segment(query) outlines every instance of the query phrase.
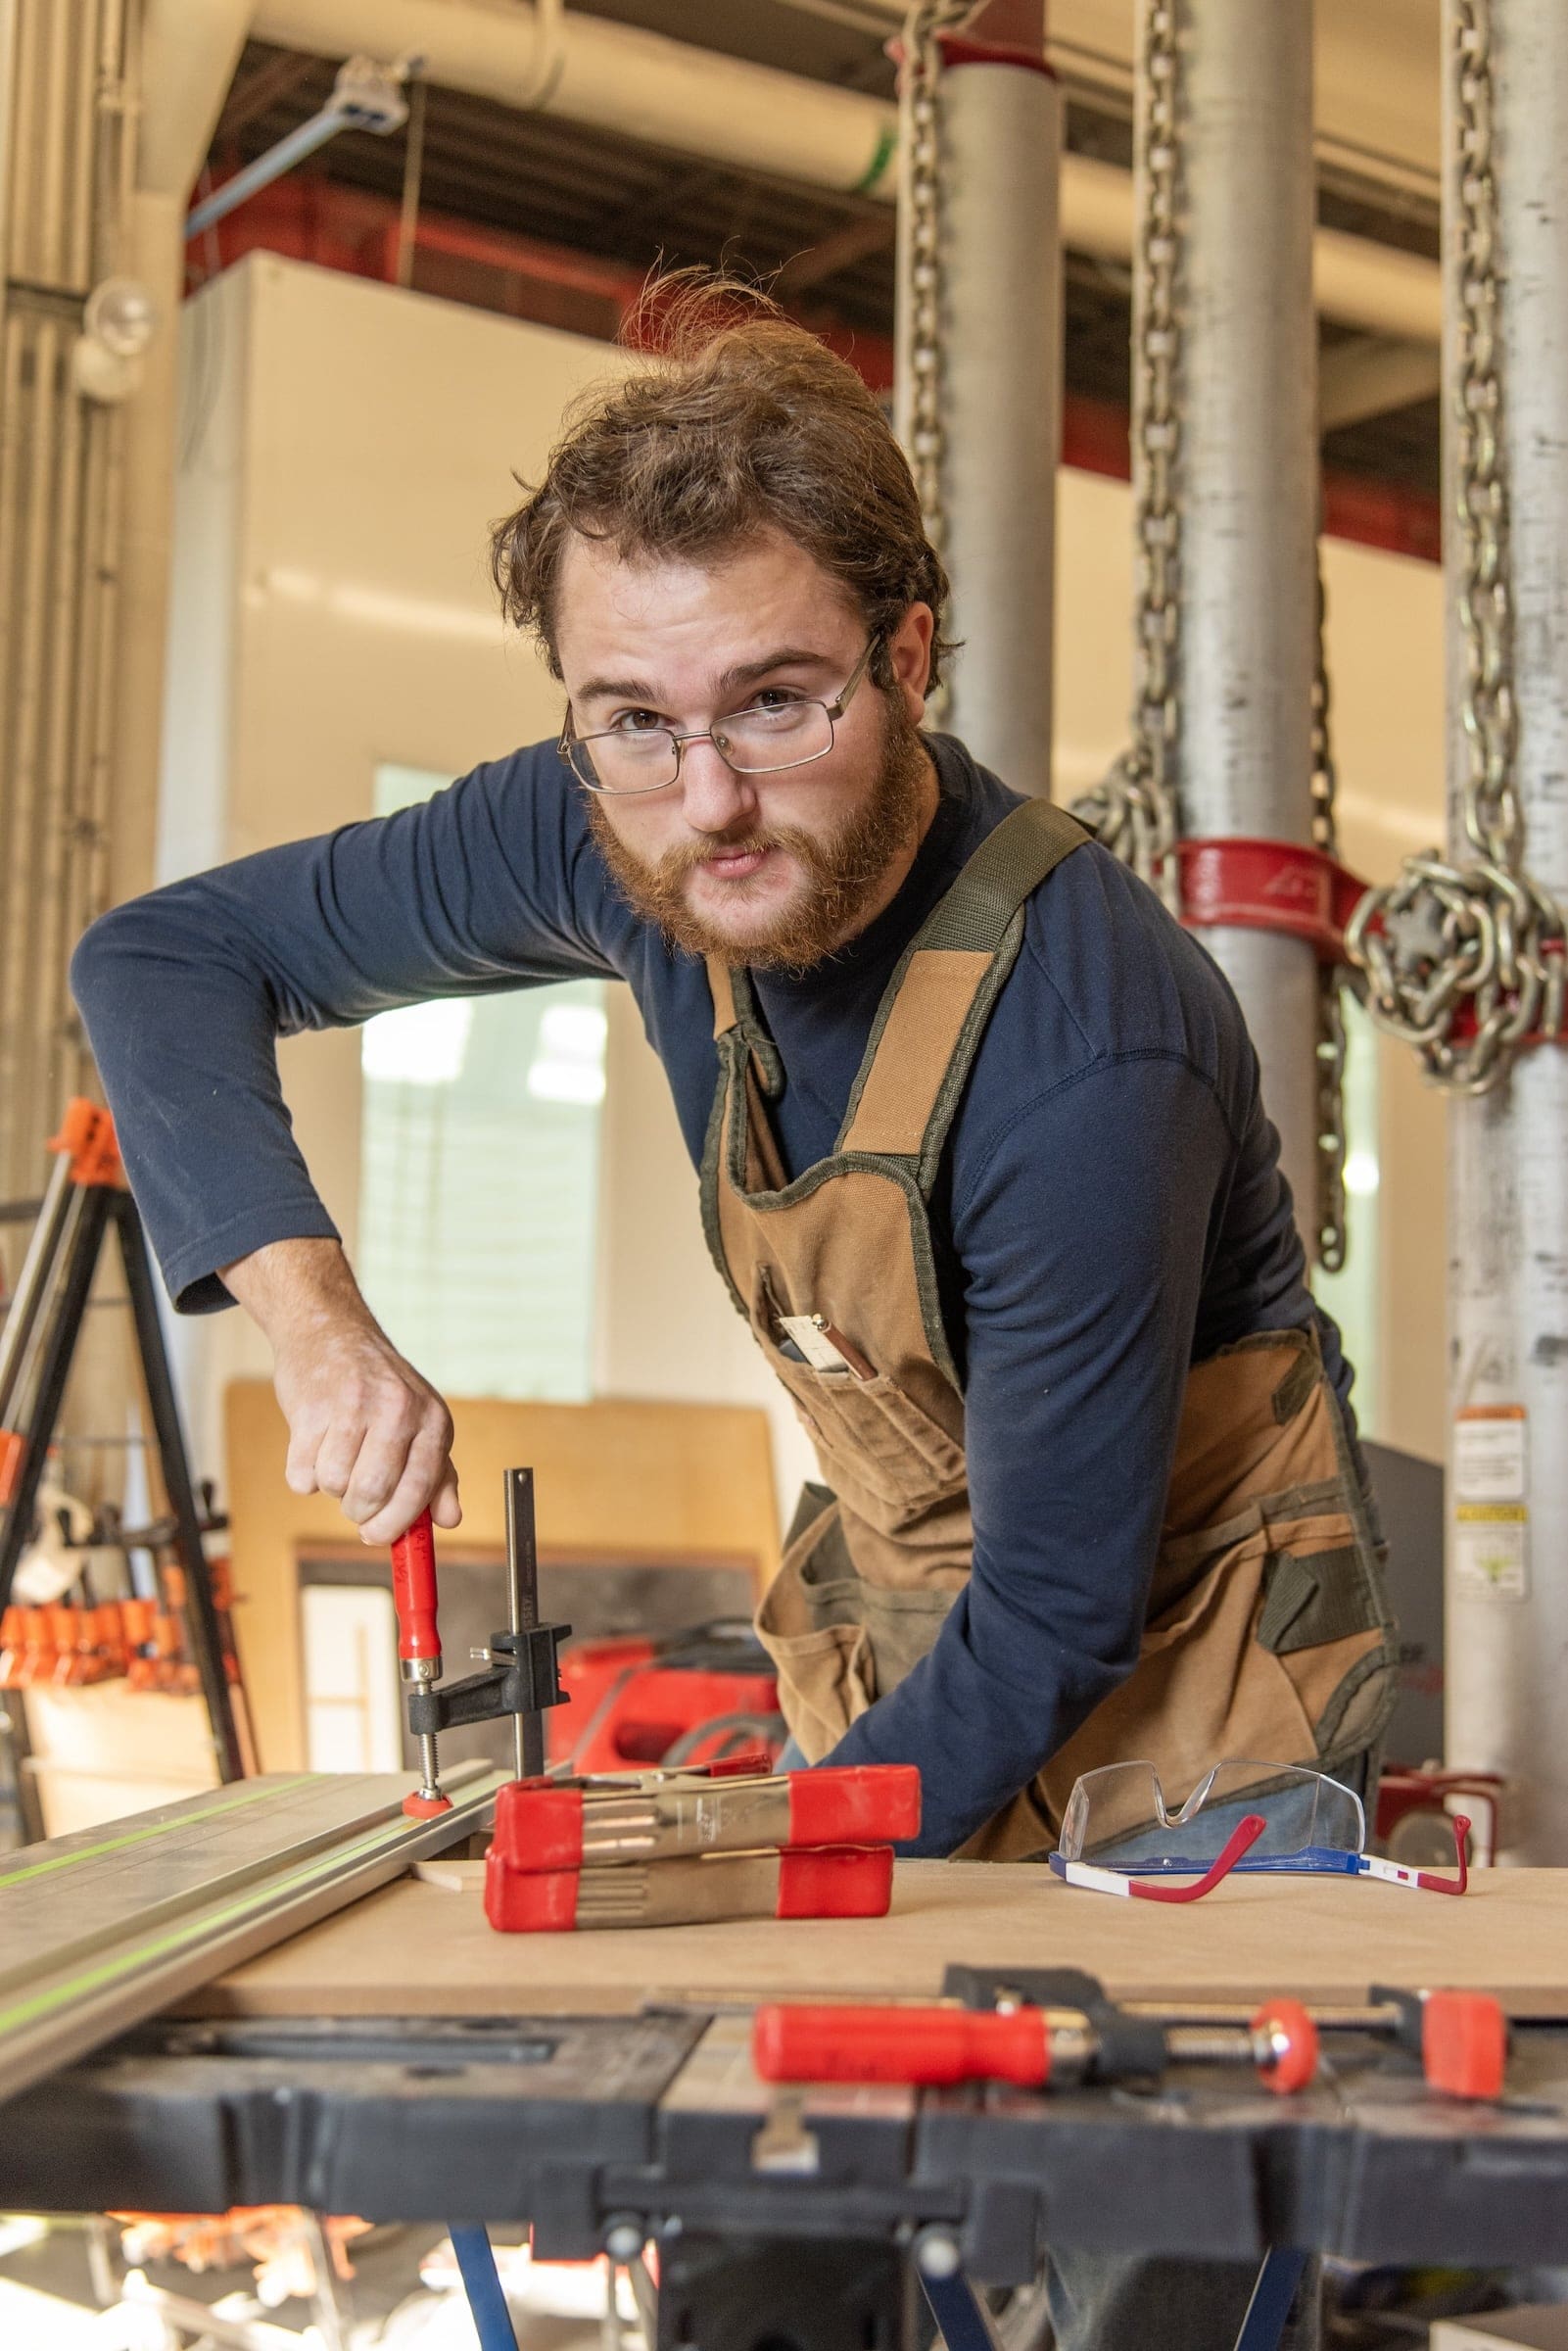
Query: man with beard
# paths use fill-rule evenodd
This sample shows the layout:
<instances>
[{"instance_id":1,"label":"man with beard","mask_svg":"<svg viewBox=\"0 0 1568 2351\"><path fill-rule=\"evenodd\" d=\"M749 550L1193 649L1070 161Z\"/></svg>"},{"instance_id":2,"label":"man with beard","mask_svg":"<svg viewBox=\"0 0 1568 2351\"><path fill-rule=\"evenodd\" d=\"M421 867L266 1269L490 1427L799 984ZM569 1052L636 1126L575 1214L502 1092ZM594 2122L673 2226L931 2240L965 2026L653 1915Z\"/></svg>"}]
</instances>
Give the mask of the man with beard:
<instances>
[{"instance_id":1,"label":"man with beard","mask_svg":"<svg viewBox=\"0 0 1568 2351\"><path fill-rule=\"evenodd\" d=\"M508 616L534 634L567 696L561 740L501 757L419 807L245 860L119 909L87 934L73 971L137 1195L178 1306L193 1312L240 1300L272 1341L293 1490L335 1494L366 1542L385 1546L428 1503L443 1527L459 1519L447 1409L373 1319L291 1137L275 1078L273 1036L418 1001L594 974L631 984L701 1174L704 1229L735 1303L797 1404L822 1460L758 1619L806 1760L917 1762L925 1775L923 1853L1032 1858L1051 1848L1076 1776L1114 1762L1153 1763L1175 1801L1217 1760L1312 1765L1365 1786L1391 1696L1389 1632L1347 1410L1350 1377L1333 1324L1315 1310L1250 1040L1225 981L1147 888L1049 804L1027 800L921 721L944 658L945 578L882 412L851 371L764 304L678 305L662 355L579 404L542 480L495 533L497 576ZM1248 2279L1062 2259L1057 2312L1068 2342L1179 2341L1234 2324Z\"/></svg>"}]
</instances>

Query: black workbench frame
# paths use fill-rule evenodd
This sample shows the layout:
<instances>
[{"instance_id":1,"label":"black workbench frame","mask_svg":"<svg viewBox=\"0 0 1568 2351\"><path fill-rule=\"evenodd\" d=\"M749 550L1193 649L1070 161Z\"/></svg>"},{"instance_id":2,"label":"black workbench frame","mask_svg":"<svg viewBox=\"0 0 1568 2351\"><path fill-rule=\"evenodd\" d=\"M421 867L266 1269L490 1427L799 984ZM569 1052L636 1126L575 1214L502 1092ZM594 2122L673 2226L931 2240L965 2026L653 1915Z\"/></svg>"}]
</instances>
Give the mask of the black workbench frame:
<instances>
[{"instance_id":1,"label":"black workbench frame","mask_svg":"<svg viewBox=\"0 0 1568 2351\"><path fill-rule=\"evenodd\" d=\"M0 2205L35 2211L206 2210L277 2201L378 2220L532 2221L541 2257L588 2258L617 2223L746 2240L906 2245L933 2227L954 2236L973 2279L1005 2286L1031 2278L1044 2243L1245 2260L1290 2245L1381 2263L1493 2265L1568 2261L1568 2026L1517 2028L1505 2099L1472 2106L1429 2093L1413 2059L1375 2041L1341 2043L1312 2090L1284 2100L1246 2077L1178 2072L1151 2090L786 2091L771 2105L744 2066L744 2017L663 2010L633 2018L155 2020L0 2108Z\"/></svg>"}]
</instances>

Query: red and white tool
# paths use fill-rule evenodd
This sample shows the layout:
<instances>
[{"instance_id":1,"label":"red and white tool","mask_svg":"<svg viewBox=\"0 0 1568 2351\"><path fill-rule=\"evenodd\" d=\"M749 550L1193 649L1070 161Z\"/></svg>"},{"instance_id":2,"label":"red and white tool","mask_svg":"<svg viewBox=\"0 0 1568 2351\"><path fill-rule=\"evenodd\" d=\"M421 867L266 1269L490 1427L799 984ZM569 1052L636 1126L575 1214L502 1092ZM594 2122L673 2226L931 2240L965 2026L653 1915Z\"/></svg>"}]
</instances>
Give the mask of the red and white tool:
<instances>
[{"instance_id":1,"label":"red and white tool","mask_svg":"<svg viewBox=\"0 0 1568 2351\"><path fill-rule=\"evenodd\" d=\"M490 1925L497 1931L530 1933L662 1926L752 1917L786 1919L883 1916L889 1905L894 1862L890 1847L815 1848L790 1852L730 1854L598 1868L516 1871L493 1846L486 1858L485 1908Z\"/></svg>"},{"instance_id":2,"label":"red and white tool","mask_svg":"<svg viewBox=\"0 0 1568 2351\"><path fill-rule=\"evenodd\" d=\"M1149 2077L1170 2064L1252 2064L1265 2087L1283 2094L1304 2088L1315 2078L1322 2034L1386 2036L1418 2059L1429 2089L1473 2102L1502 2095L1508 2051L1509 2026L1499 2002L1490 1994L1454 1990L1414 1992L1374 1985L1363 2006L1313 2011L1292 1997L1266 2001L1244 2023L1212 2013L1133 2001L1119 2008L1100 1997L1084 2008L1023 2003L1004 2007L767 2004L756 2010L752 2061L764 2081L856 2083L941 2087L994 2081L1037 2089Z\"/></svg>"},{"instance_id":3,"label":"red and white tool","mask_svg":"<svg viewBox=\"0 0 1568 2351\"><path fill-rule=\"evenodd\" d=\"M494 1847L506 1867L526 1871L558 1870L720 1853L891 1844L917 1835L921 1818L921 1779L917 1766L882 1765L845 1768L824 1767L772 1776L624 1785L559 1786L538 1781L514 1783L499 1791Z\"/></svg>"}]
</instances>

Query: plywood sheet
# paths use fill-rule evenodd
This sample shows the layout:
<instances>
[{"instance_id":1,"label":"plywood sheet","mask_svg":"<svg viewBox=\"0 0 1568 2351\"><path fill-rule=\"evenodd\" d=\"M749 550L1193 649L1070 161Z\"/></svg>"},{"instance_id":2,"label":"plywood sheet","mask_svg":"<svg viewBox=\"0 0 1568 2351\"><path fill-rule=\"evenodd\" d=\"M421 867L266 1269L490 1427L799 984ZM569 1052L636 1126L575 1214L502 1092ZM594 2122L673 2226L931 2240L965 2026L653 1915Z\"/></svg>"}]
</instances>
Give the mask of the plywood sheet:
<instances>
[{"instance_id":1,"label":"plywood sheet","mask_svg":"<svg viewBox=\"0 0 1568 2351\"><path fill-rule=\"evenodd\" d=\"M531 1937L495 1935L482 1916L478 1864L443 1864L423 1880L402 1879L197 1994L206 2013L634 2013L646 2002L708 2004L782 1997L932 1997L947 1964L1086 1967L1117 1997L1241 2003L1285 1993L1327 2004L1360 2000L1371 1982L1491 1990L1516 2016L1568 2016L1568 1871L1480 1872L1461 1900L1361 1880L1234 1880L1192 1908L1127 1902L1065 1887L1044 1868L909 1862L898 1865L892 1913L882 1921L750 1921L655 1930Z\"/></svg>"}]
</instances>

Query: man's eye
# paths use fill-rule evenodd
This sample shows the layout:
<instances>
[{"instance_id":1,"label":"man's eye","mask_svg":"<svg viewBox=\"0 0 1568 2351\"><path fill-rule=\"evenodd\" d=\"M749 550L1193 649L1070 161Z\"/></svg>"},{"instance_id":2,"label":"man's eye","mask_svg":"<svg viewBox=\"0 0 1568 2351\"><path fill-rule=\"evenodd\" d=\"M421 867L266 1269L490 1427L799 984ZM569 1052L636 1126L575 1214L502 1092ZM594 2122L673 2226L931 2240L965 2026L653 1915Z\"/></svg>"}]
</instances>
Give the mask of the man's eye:
<instances>
[{"instance_id":1,"label":"man's eye","mask_svg":"<svg viewBox=\"0 0 1568 2351\"><path fill-rule=\"evenodd\" d=\"M620 713L611 723L612 731L624 734L640 734L659 729L663 723L656 714L646 710L633 710Z\"/></svg>"},{"instance_id":2,"label":"man's eye","mask_svg":"<svg viewBox=\"0 0 1568 2351\"><path fill-rule=\"evenodd\" d=\"M793 705L802 698L795 691L782 687L763 690L754 696L748 707L767 711L776 710Z\"/></svg>"}]
</instances>

